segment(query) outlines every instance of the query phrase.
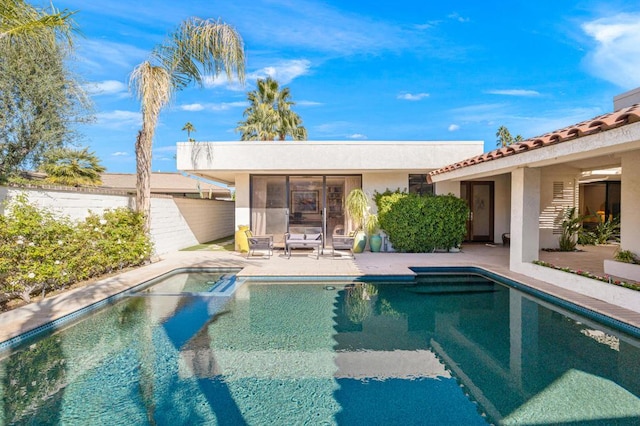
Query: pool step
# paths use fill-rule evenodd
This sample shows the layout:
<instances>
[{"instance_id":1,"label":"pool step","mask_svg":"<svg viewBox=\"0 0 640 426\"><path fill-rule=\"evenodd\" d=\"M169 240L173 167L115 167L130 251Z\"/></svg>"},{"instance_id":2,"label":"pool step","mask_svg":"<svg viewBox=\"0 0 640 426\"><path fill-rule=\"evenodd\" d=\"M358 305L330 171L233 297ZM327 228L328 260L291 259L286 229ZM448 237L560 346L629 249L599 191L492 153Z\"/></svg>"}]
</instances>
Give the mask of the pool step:
<instances>
[{"instance_id":1,"label":"pool step","mask_svg":"<svg viewBox=\"0 0 640 426\"><path fill-rule=\"evenodd\" d=\"M235 274L225 274L217 281L215 283L207 292L213 295L220 296L231 296L237 287L244 283L244 279L238 279Z\"/></svg>"}]
</instances>

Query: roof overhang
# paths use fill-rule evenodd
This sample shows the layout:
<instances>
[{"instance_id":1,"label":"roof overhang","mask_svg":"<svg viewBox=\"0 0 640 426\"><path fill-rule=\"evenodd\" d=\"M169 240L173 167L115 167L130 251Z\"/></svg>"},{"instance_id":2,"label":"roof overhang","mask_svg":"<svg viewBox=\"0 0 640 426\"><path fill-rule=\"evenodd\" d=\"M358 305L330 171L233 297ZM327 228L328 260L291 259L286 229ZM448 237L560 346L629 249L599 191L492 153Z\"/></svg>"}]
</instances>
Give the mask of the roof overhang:
<instances>
[{"instance_id":1,"label":"roof overhang","mask_svg":"<svg viewBox=\"0 0 640 426\"><path fill-rule=\"evenodd\" d=\"M177 168L182 171L231 185L235 184L236 174L349 174L399 172L416 172L425 173L462 159L481 154L484 143L480 141L369 141L365 142L343 141L306 141L302 142L280 141L246 141L242 142L182 142L177 144Z\"/></svg>"},{"instance_id":2,"label":"roof overhang","mask_svg":"<svg viewBox=\"0 0 640 426\"><path fill-rule=\"evenodd\" d=\"M619 166L621 162L620 157L626 152L640 149L640 121L631 124L564 142L533 149L500 158L493 158L489 161L483 161L470 164L464 161L451 166L445 171L441 170L428 176L431 182L468 180L484 178L510 172L518 168L529 167L543 167L560 164L566 164L577 169L584 170Z\"/></svg>"}]
</instances>

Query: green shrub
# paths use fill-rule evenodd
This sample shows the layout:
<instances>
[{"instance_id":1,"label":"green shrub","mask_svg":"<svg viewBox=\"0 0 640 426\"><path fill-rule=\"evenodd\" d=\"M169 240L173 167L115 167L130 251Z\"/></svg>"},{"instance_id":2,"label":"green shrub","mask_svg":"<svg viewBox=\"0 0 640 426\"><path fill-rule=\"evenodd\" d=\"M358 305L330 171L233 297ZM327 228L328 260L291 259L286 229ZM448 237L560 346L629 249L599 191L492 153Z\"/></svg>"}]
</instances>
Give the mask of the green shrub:
<instances>
[{"instance_id":1,"label":"green shrub","mask_svg":"<svg viewBox=\"0 0 640 426\"><path fill-rule=\"evenodd\" d=\"M0 216L0 292L4 299L20 297L28 302L35 291L48 292L76 282L124 268L141 264L150 258L152 247L149 238L145 232L141 215L124 208L105 211L103 215L91 214L84 221L75 223L66 217L57 216L47 209L37 208L29 204L25 195L19 195L8 203L6 216Z\"/></svg>"},{"instance_id":2,"label":"green shrub","mask_svg":"<svg viewBox=\"0 0 640 426\"><path fill-rule=\"evenodd\" d=\"M629 250L618 250L615 254L614 259L620 262L636 264L639 263L638 259L634 253Z\"/></svg>"},{"instance_id":3,"label":"green shrub","mask_svg":"<svg viewBox=\"0 0 640 426\"><path fill-rule=\"evenodd\" d=\"M584 220L584 216L576 215L576 207L565 209L563 220L561 225L562 227L562 232L559 241L559 251L574 251L577 243L577 235L582 226L582 221Z\"/></svg>"},{"instance_id":4,"label":"green shrub","mask_svg":"<svg viewBox=\"0 0 640 426\"><path fill-rule=\"evenodd\" d=\"M466 234L466 222L469 211L465 201L452 195L422 196L397 191L393 192L387 191L374 197L377 204L380 227L384 230L395 249L402 252L430 252L436 249L448 249L459 246L462 242Z\"/></svg>"}]
</instances>

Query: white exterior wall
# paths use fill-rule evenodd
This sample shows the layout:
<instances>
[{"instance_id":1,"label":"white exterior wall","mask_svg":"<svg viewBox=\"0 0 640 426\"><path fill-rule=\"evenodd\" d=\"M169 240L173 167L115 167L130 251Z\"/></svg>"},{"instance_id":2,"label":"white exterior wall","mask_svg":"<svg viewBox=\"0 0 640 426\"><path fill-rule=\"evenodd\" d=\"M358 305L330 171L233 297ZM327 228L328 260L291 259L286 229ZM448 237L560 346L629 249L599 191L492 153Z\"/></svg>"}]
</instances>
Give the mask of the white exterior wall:
<instances>
[{"instance_id":1,"label":"white exterior wall","mask_svg":"<svg viewBox=\"0 0 640 426\"><path fill-rule=\"evenodd\" d=\"M121 207L126 207L133 208L135 202L133 198L126 195L114 195L98 193L71 191L65 191L38 189L12 188L2 187L0 190L0 200L4 200L7 197L14 197L23 192L27 197L30 203L47 209L62 216L66 216L75 221L83 220L89 216L89 211L97 214L101 214L107 209L113 209ZM1 205L0 207L0 214L4 213Z\"/></svg>"},{"instance_id":2,"label":"white exterior wall","mask_svg":"<svg viewBox=\"0 0 640 426\"><path fill-rule=\"evenodd\" d=\"M435 187L435 194L439 195L443 195L452 194L460 198L460 181L444 181L442 182L434 183Z\"/></svg>"},{"instance_id":3,"label":"white exterior wall","mask_svg":"<svg viewBox=\"0 0 640 426\"><path fill-rule=\"evenodd\" d=\"M540 248L559 248L559 242L560 234L554 232L554 225L553 220L556 219L555 228L562 222L562 218L567 208L573 207L577 207L577 199L578 191L576 190L579 171L566 165L546 167L541 169L540 190L540 217L539 221L540 231ZM561 199L554 199L554 182L562 183L564 188L564 197Z\"/></svg>"},{"instance_id":4,"label":"white exterior wall","mask_svg":"<svg viewBox=\"0 0 640 426\"><path fill-rule=\"evenodd\" d=\"M233 202L210 200L173 198L169 196L151 196L151 236L157 255L232 235L234 228L233 218L235 206ZM134 205L134 197L127 195L114 195L89 192L66 191L35 189L19 189L0 187L0 201L22 193L26 194L30 203L49 210L60 216L66 216L75 221L82 221L89 215L89 211L100 214L106 210L122 207L130 207Z\"/></svg>"},{"instance_id":5,"label":"white exterior wall","mask_svg":"<svg viewBox=\"0 0 640 426\"><path fill-rule=\"evenodd\" d=\"M394 191L399 188L402 190L407 190L408 186L408 173L364 173L362 176L362 183L363 191L370 197L371 213L377 213L377 207L372 198L376 191L379 192L383 192L388 189Z\"/></svg>"},{"instance_id":6,"label":"white exterior wall","mask_svg":"<svg viewBox=\"0 0 640 426\"><path fill-rule=\"evenodd\" d=\"M250 210L250 177L249 173L244 173L236 175L235 198L235 228L241 225L248 225L251 223Z\"/></svg>"},{"instance_id":7,"label":"white exterior wall","mask_svg":"<svg viewBox=\"0 0 640 426\"><path fill-rule=\"evenodd\" d=\"M640 255L640 170L640 151L634 151L625 154L622 158L621 202L621 248L624 250L629 250L635 254Z\"/></svg>"}]
</instances>

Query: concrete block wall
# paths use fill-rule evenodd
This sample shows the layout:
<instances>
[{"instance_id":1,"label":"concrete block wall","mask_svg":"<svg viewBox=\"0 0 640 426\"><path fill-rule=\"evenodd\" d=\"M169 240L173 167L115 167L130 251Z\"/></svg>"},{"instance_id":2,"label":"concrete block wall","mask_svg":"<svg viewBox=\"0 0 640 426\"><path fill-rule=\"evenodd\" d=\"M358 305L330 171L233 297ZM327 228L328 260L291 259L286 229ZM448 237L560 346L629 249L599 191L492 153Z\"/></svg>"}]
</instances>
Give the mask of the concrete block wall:
<instances>
[{"instance_id":1,"label":"concrete block wall","mask_svg":"<svg viewBox=\"0 0 640 426\"><path fill-rule=\"evenodd\" d=\"M159 255L234 234L234 202L200 199L189 199L158 195L151 198L151 237L154 243L155 253ZM61 216L66 216L77 222L89 216L89 210L100 215L104 210L122 207L133 207L135 203L134 197L125 193L104 193L99 191L28 188L14 188L0 187L0 203L21 193L25 193L31 203L47 209ZM0 214L5 214L1 207Z\"/></svg>"}]
</instances>

